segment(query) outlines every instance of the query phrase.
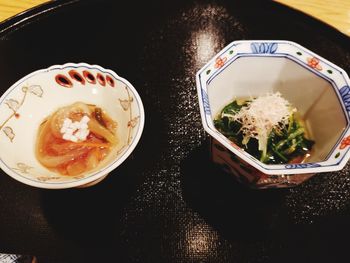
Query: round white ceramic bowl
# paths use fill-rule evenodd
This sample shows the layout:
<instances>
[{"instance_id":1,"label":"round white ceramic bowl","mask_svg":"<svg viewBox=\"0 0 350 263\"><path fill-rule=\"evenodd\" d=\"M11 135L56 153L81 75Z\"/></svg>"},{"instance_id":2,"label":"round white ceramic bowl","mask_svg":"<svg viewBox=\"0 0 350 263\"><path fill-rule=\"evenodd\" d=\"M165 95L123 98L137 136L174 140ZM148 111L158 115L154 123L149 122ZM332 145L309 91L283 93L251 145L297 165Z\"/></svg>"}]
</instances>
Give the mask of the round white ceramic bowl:
<instances>
[{"instance_id":1,"label":"round white ceramic bowl","mask_svg":"<svg viewBox=\"0 0 350 263\"><path fill-rule=\"evenodd\" d=\"M264 179L269 178L273 186L273 178L277 178L287 186L299 183L316 173L341 170L350 158L350 130L349 126L350 98L350 81L345 71L324 58L300 45L290 41L269 40L253 41L233 41L212 58L196 75L197 87L201 116L204 129L215 139L213 144L232 153L231 157L219 156L214 157L216 162L224 164L227 170L233 171L237 176L255 184L260 181L262 185L260 173ZM253 97L278 92L298 109L306 124L312 138L315 142L311 156L306 163L271 165L264 164L230 141L214 127L213 120L225 105L236 98ZM300 174L305 174L304 179L293 180ZM239 165L233 161L236 157L241 161Z\"/></svg>"},{"instance_id":2,"label":"round white ceramic bowl","mask_svg":"<svg viewBox=\"0 0 350 263\"><path fill-rule=\"evenodd\" d=\"M97 65L68 63L63 65L55 65L48 68L36 71L24 77L11 86L0 98L0 166L3 171L13 178L25 184L41 188L56 189L87 186L91 185L101 180L110 172L117 167L132 153L140 138L143 130L145 117L143 105L140 96L130 82L118 76L115 72L103 68ZM61 107L71 104L78 101L96 105L104 109L111 118L117 121L118 125L117 131L119 140L118 144L106 158L93 171L77 176L64 176L48 170L39 163L35 155L35 145L39 126L44 119Z\"/></svg>"}]
</instances>

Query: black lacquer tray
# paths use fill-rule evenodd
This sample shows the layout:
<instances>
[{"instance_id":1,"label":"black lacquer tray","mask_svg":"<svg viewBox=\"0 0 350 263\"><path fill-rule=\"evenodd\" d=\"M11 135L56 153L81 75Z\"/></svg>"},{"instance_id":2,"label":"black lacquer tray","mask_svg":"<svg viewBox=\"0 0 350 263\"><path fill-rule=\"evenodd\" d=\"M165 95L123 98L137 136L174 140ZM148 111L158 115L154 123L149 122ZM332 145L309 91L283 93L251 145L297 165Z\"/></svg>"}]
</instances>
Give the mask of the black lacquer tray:
<instances>
[{"instance_id":1,"label":"black lacquer tray","mask_svg":"<svg viewBox=\"0 0 350 263\"><path fill-rule=\"evenodd\" d=\"M348 37L314 19L273 2L265 1L102 1L54 1L13 18L0 25L0 88L2 93L17 80L35 70L69 62L85 62L111 69L132 82L143 100L146 116L144 132L138 145L130 158L98 185L85 189L45 190L23 185L1 172L0 177L0 252L37 255L40 262L222 262L350 262L347 239L350 235L350 182L349 165L341 172L320 174L301 185L291 189L251 190L235 182L232 176L224 173L209 161L209 137L201 126L195 83L195 73L217 52L232 41L243 39L277 39L297 42L350 72L350 41Z\"/></svg>"}]
</instances>

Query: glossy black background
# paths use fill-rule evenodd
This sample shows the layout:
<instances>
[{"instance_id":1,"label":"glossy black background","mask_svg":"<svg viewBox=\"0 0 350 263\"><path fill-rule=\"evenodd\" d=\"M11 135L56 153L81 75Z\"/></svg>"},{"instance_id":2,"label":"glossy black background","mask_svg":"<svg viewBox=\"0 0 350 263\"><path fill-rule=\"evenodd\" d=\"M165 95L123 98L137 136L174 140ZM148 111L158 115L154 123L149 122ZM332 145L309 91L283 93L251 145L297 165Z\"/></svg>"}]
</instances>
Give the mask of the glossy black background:
<instances>
[{"instance_id":1,"label":"glossy black background","mask_svg":"<svg viewBox=\"0 0 350 263\"><path fill-rule=\"evenodd\" d=\"M247 189L219 170L209 161L208 138L201 125L195 86L195 73L217 52L232 41L243 39L282 39L296 41L350 72L350 42L348 38L329 27L302 14L268 1L128 1L56 1L33 10L0 25L0 88L2 93L18 79L35 70L69 62L85 62L111 69L132 82L140 94L145 106L146 120L144 131L139 144L129 159L98 185L85 189L49 190L33 188L20 183L1 172L0 177L0 252L38 255L39 263L52 262L346 262L350 260L347 253L350 230L350 178L348 165L342 172L321 174L293 189L256 191Z\"/></svg>"}]
</instances>

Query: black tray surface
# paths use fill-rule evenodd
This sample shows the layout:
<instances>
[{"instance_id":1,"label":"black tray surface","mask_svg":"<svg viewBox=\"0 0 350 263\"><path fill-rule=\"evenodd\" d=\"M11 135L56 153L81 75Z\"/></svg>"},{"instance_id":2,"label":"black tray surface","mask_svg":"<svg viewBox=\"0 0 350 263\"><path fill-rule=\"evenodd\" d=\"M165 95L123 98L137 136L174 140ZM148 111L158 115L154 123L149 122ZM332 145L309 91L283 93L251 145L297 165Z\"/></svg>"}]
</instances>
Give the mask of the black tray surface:
<instances>
[{"instance_id":1,"label":"black tray surface","mask_svg":"<svg viewBox=\"0 0 350 263\"><path fill-rule=\"evenodd\" d=\"M350 72L350 39L334 29L301 13L270 1L196 1L192 0L166 1L97 1L53 1L11 19L0 25L0 88L2 93L15 82L30 72L56 64L85 62L113 70L133 84L143 100L146 117L144 131L140 141L132 155L103 181L95 186L84 189L48 190L25 186L0 171L0 252L37 255L39 262L225 262L349 262L347 239L350 235L350 182L349 165L340 172L319 174L303 184L292 189L251 190L238 183L211 163L209 156L209 138L201 124L194 74L217 52L233 40L252 39L267 40L274 39L295 41Z\"/></svg>"}]
</instances>

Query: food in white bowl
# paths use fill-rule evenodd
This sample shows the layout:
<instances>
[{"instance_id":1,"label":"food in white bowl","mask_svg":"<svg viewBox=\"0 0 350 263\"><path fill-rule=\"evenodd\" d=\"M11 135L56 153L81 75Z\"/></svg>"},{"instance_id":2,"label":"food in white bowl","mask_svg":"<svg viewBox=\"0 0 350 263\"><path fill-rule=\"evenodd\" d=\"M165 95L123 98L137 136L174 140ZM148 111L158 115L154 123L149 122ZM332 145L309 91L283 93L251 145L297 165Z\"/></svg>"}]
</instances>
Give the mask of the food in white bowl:
<instances>
[{"instance_id":1,"label":"food in white bowl","mask_svg":"<svg viewBox=\"0 0 350 263\"><path fill-rule=\"evenodd\" d=\"M345 166L350 156L350 127L349 123L350 101L350 81L345 71L319 55L294 42L279 40L243 40L230 43L213 57L210 61L197 72L196 79L200 110L204 129L212 136L212 159L225 170L232 174L239 180L255 188L290 187L300 184L314 175L321 172L338 171ZM257 129L271 125L271 122L264 125L258 125L252 124L252 118L261 121L270 120L279 115L278 123L273 130L278 132L286 128L288 133L287 115L297 120L297 124L301 129L295 127L302 145L294 138L272 142L274 133L270 128L257 132ZM223 109L235 101L241 103L246 103L245 110L237 115L226 116L226 122L230 118L230 125L240 123L241 127L236 132L242 139L233 138L218 124ZM261 113L248 114L250 101L258 100L265 97L260 106ZM297 158L287 158L288 153L297 150L299 144L299 150L305 148L305 155L301 155ZM272 96L277 94L287 102L283 103L268 100ZM286 112L285 103L297 111L295 115ZM248 142L255 142L257 152L249 150ZM253 105L253 111L257 110L257 105ZM281 154L276 162L277 154Z\"/></svg>"},{"instance_id":2,"label":"food in white bowl","mask_svg":"<svg viewBox=\"0 0 350 263\"><path fill-rule=\"evenodd\" d=\"M114 71L105 69L96 65L67 63L63 65L56 65L48 68L36 71L24 77L9 88L0 99L0 167L9 175L19 181L32 186L56 189L91 185L101 180L109 173L120 165L132 152L136 146L141 136L144 124L144 110L140 96L130 82L118 76Z\"/></svg>"},{"instance_id":3,"label":"food in white bowl","mask_svg":"<svg viewBox=\"0 0 350 263\"><path fill-rule=\"evenodd\" d=\"M36 157L41 164L50 170L65 175L73 176L92 171L99 166L99 163L103 161L118 143L117 126L117 122L111 119L105 111L95 105L88 104L81 102L74 102L76 103L60 108L42 122L39 128L36 145Z\"/></svg>"}]
</instances>

